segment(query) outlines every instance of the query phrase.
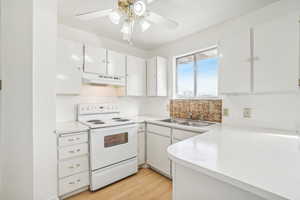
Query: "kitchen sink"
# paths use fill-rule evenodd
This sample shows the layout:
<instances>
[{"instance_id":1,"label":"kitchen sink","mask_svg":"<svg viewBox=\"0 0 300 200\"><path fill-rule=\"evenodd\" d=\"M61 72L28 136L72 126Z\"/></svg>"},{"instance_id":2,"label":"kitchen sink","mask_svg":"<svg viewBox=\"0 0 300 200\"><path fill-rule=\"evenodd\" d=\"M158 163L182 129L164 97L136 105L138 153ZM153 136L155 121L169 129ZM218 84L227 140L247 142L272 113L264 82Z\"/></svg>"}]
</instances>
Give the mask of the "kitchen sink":
<instances>
[{"instance_id":1,"label":"kitchen sink","mask_svg":"<svg viewBox=\"0 0 300 200\"><path fill-rule=\"evenodd\" d=\"M192 120L178 119L165 119L160 121L168 123L183 125L185 126L198 127L204 127L214 125L215 123L203 121L196 120Z\"/></svg>"}]
</instances>

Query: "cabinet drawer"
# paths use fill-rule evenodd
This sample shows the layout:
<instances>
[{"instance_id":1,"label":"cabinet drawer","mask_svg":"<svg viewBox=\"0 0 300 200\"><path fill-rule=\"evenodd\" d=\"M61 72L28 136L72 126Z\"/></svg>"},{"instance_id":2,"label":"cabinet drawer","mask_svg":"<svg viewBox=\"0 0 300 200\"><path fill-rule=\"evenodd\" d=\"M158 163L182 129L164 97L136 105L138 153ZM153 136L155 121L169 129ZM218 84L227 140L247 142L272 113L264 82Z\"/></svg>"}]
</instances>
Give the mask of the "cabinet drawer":
<instances>
[{"instance_id":1,"label":"cabinet drawer","mask_svg":"<svg viewBox=\"0 0 300 200\"><path fill-rule=\"evenodd\" d=\"M200 134L201 133L197 133L183 130L177 129L173 129L173 139L176 139L182 141L180 140L184 140L195 136Z\"/></svg>"},{"instance_id":2,"label":"cabinet drawer","mask_svg":"<svg viewBox=\"0 0 300 200\"><path fill-rule=\"evenodd\" d=\"M89 185L89 173L87 172L83 172L85 173L78 174L70 177L64 178L66 179L61 179L59 182L59 196L61 196L69 193L81 188Z\"/></svg>"},{"instance_id":3,"label":"cabinet drawer","mask_svg":"<svg viewBox=\"0 0 300 200\"><path fill-rule=\"evenodd\" d=\"M86 142L88 142L88 135L87 133L84 133L80 134L74 134L66 136L63 136L59 137L59 142L58 140L59 146L66 146L71 145L78 144Z\"/></svg>"},{"instance_id":4,"label":"cabinet drawer","mask_svg":"<svg viewBox=\"0 0 300 200\"><path fill-rule=\"evenodd\" d=\"M89 167L89 161L87 156L82 157L78 158L77 158L64 161L60 161L59 164L59 178L61 178L75 174L80 172L87 171L88 171Z\"/></svg>"},{"instance_id":5,"label":"cabinet drawer","mask_svg":"<svg viewBox=\"0 0 300 200\"><path fill-rule=\"evenodd\" d=\"M161 135L165 136L170 137L171 133L171 129L167 127L160 126L151 124L148 124L147 127L147 131Z\"/></svg>"},{"instance_id":6,"label":"cabinet drawer","mask_svg":"<svg viewBox=\"0 0 300 200\"><path fill-rule=\"evenodd\" d=\"M88 154L88 144L86 143L82 144L72 146L64 147L59 149L59 158L60 160L69 158L82 155Z\"/></svg>"}]
</instances>

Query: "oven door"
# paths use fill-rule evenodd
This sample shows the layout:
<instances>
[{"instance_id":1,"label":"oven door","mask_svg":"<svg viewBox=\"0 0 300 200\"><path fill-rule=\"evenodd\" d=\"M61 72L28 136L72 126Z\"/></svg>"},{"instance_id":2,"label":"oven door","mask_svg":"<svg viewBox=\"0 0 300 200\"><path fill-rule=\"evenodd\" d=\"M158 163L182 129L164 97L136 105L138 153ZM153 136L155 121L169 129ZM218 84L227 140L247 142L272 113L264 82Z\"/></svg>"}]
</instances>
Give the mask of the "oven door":
<instances>
[{"instance_id":1,"label":"oven door","mask_svg":"<svg viewBox=\"0 0 300 200\"><path fill-rule=\"evenodd\" d=\"M137 156L137 124L127 125L112 127L108 128L96 129L91 130L90 137L90 153L91 169L95 170L115 164L128 159L133 158Z\"/></svg>"}]
</instances>

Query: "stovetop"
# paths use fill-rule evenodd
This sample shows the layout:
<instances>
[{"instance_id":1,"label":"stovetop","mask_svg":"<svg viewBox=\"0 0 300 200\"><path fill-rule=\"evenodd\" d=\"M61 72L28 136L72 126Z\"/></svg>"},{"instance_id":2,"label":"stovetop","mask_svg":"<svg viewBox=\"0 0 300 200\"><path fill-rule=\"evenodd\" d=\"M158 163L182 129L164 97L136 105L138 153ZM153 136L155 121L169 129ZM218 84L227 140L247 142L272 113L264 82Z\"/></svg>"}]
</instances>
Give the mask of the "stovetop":
<instances>
[{"instance_id":1,"label":"stovetop","mask_svg":"<svg viewBox=\"0 0 300 200\"><path fill-rule=\"evenodd\" d=\"M134 121L130 120L130 119L118 117L113 117L115 118L104 118L92 119L80 120L78 121L90 127L91 128L102 128L116 126L126 125L134 123Z\"/></svg>"}]
</instances>

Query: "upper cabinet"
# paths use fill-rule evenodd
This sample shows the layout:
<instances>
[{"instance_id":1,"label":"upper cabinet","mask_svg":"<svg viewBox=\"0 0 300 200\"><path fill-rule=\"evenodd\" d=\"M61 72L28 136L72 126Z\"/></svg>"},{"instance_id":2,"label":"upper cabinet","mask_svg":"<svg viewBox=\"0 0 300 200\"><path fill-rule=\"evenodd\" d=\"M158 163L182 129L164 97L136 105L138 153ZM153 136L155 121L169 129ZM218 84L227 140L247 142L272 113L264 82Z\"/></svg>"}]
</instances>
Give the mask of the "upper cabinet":
<instances>
[{"instance_id":1,"label":"upper cabinet","mask_svg":"<svg viewBox=\"0 0 300 200\"><path fill-rule=\"evenodd\" d=\"M62 39L57 39L57 54L56 77L56 93L59 94L76 94L74 95L80 94L81 84L81 76L83 65L83 44L70 41Z\"/></svg>"},{"instance_id":2,"label":"upper cabinet","mask_svg":"<svg viewBox=\"0 0 300 200\"><path fill-rule=\"evenodd\" d=\"M155 57L153 58L148 60L147 63L147 96L167 96L167 90L168 92L167 83L167 69L168 63L167 59L160 57Z\"/></svg>"},{"instance_id":3,"label":"upper cabinet","mask_svg":"<svg viewBox=\"0 0 300 200\"><path fill-rule=\"evenodd\" d=\"M219 94L234 93L251 93L251 62L250 31L246 30L227 37L222 40L219 45L220 57L221 57L220 61L219 76Z\"/></svg>"},{"instance_id":4,"label":"upper cabinet","mask_svg":"<svg viewBox=\"0 0 300 200\"><path fill-rule=\"evenodd\" d=\"M127 83L126 92L127 96L146 96L146 61L143 59L137 57L131 56L127 56Z\"/></svg>"},{"instance_id":5,"label":"upper cabinet","mask_svg":"<svg viewBox=\"0 0 300 200\"><path fill-rule=\"evenodd\" d=\"M119 76L125 76L126 60L126 56L123 54L109 50L107 52L107 69L108 75Z\"/></svg>"},{"instance_id":6,"label":"upper cabinet","mask_svg":"<svg viewBox=\"0 0 300 200\"><path fill-rule=\"evenodd\" d=\"M90 45L85 45L85 53L84 51L85 57L84 68L84 72L91 73L100 74L104 75L107 74L107 59L106 53L107 53L106 49L92 46Z\"/></svg>"},{"instance_id":7,"label":"upper cabinet","mask_svg":"<svg viewBox=\"0 0 300 200\"><path fill-rule=\"evenodd\" d=\"M277 18L270 22L255 26L253 30L254 36L253 55L254 53L253 62L254 66L253 71L253 88L255 93L268 92L283 92L296 91L298 90L299 68L299 17L294 15L289 15L281 18Z\"/></svg>"},{"instance_id":8,"label":"upper cabinet","mask_svg":"<svg viewBox=\"0 0 300 200\"><path fill-rule=\"evenodd\" d=\"M125 76L126 62L126 56L123 54L109 50L103 48L90 46L91 45L85 45L85 55L84 72L89 73L112 76L123 77Z\"/></svg>"},{"instance_id":9,"label":"upper cabinet","mask_svg":"<svg viewBox=\"0 0 300 200\"><path fill-rule=\"evenodd\" d=\"M221 64L219 74L219 91L221 94L238 93L259 93L288 92L299 91L299 87L298 83L299 77L299 57L300 53L299 48L300 35L299 28L299 15L290 14L256 26L252 28L250 32L245 31L224 39L220 43Z\"/></svg>"}]
</instances>

